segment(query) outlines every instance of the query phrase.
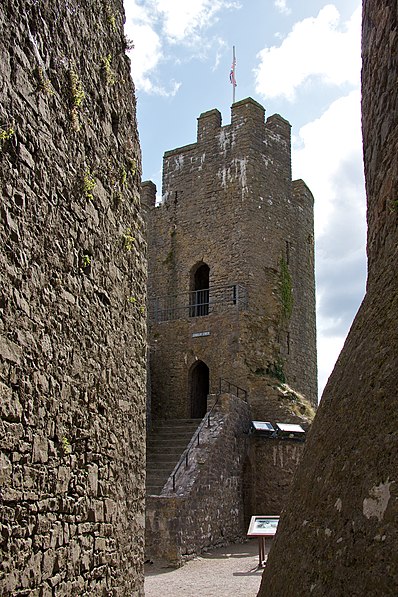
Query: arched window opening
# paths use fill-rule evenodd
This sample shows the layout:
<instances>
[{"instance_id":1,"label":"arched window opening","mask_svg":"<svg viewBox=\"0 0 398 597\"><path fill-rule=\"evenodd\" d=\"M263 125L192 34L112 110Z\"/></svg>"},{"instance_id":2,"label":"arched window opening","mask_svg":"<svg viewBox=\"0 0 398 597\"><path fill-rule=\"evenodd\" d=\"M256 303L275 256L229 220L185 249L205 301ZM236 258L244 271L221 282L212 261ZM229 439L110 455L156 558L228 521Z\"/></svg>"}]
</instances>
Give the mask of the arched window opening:
<instances>
[{"instance_id":1,"label":"arched window opening","mask_svg":"<svg viewBox=\"0 0 398 597\"><path fill-rule=\"evenodd\" d=\"M201 263L194 269L191 275L191 296L190 303L191 307L190 312L190 316L193 317L208 315L209 311L209 277L210 267L205 263Z\"/></svg>"},{"instance_id":2,"label":"arched window opening","mask_svg":"<svg viewBox=\"0 0 398 597\"><path fill-rule=\"evenodd\" d=\"M209 392L209 369L205 363L201 361L197 361L192 368L190 374L190 402L191 418L203 418L207 411L207 399Z\"/></svg>"}]
</instances>

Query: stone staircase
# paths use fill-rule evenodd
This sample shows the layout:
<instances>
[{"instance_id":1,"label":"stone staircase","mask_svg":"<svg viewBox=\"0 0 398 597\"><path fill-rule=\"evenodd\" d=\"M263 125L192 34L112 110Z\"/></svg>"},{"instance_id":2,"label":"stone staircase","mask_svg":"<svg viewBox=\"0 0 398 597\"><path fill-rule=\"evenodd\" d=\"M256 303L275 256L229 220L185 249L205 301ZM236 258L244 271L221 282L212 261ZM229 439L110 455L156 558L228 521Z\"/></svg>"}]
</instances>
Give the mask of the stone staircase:
<instances>
[{"instance_id":1,"label":"stone staircase","mask_svg":"<svg viewBox=\"0 0 398 597\"><path fill-rule=\"evenodd\" d=\"M159 495L169 477L200 423L202 419L171 419L161 421L152 429L148 435L147 442L146 487L146 491L148 495Z\"/></svg>"}]
</instances>

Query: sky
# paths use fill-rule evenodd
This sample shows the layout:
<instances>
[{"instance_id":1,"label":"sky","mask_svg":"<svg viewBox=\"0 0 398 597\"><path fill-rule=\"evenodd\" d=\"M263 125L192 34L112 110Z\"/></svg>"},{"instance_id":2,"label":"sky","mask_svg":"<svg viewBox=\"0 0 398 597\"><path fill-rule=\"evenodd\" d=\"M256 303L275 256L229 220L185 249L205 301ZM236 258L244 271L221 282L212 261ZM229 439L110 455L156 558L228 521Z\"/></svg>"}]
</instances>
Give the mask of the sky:
<instances>
[{"instance_id":1,"label":"sky","mask_svg":"<svg viewBox=\"0 0 398 597\"><path fill-rule=\"evenodd\" d=\"M292 124L292 161L293 179L302 178L310 188L315 198L315 237L317 304L318 379L320 395L333 367L365 292L366 274L366 207L363 171L360 104L360 74L361 0L336 0L332 3L316 0L170 0L125 0L126 21L125 33L135 46L129 53L137 98L137 114L143 164L143 180L152 180L157 186L160 200L162 158L164 152L196 141L197 116L215 107L221 111L224 125L230 124L232 88L229 78L232 60L232 47L236 47L236 101L251 96L265 107L267 117L277 112Z\"/></svg>"}]
</instances>

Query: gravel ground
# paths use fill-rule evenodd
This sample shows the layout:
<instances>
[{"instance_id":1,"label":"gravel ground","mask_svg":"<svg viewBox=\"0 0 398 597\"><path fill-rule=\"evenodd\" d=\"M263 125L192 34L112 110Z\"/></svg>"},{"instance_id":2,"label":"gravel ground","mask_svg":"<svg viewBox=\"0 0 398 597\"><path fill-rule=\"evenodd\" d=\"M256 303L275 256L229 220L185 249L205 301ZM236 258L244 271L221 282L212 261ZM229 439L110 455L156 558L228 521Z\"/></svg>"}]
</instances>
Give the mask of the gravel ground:
<instances>
[{"instance_id":1,"label":"gravel ground","mask_svg":"<svg viewBox=\"0 0 398 597\"><path fill-rule=\"evenodd\" d=\"M155 565L146 565L145 570L145 597L160 597L164 595L168 597L256 597L260 585L263 569L258 567L258 541L254 539L242 544L232 544L201 555L178 569L162 568Z\"/></svg>"}]
</instances>

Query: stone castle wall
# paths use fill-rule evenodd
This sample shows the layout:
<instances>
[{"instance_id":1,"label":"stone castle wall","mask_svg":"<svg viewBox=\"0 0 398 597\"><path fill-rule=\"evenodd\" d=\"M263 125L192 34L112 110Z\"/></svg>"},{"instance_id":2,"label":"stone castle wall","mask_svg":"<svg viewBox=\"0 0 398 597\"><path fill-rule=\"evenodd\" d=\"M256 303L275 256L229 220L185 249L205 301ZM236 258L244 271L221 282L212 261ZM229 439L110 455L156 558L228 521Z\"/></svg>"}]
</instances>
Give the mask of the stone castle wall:
<instances>
[{"instance_id":1,"label":"stone castle wall","mask_svg":"<svg viewBox=\"0 0 398 597\"><path fill-rule=\"evenodd\" d=\"M305 444L299 441L280 439L251 438L251 445L249 453L251 477L250 482L250 493L249 501L253 513L261 515L279 515L286 505L294 474L301 459Z\"/></svg>"},{"instance_id":2,"label":"stone castle wall","mask_svg":"<svg viewBox=\"0 0 398 597\"><path fill-rule=\"evenodd\" d=\"M303 183L291 183L290 125L277 114L264 121L264 109L250 98L232 105L231 125L221 126L221 115L216 109L202 114L198 120L198 142L167 152L164 157L163 182L163 203L148 210L149 246L149 295L157 297L172 296L189 292L192 268L202 261L210 266L210 286L242 284L247 292L247 308L239 312L232 308L222 314L191 318L187 310L174 321L151 322L152 410L160 416L187 416L187 391L190 367L200 358L209 366L213 392L219 375L248 388L261 402L274 373L282 368L294 387L316 404L316 368L313 224L313 198ZM145 202L154 204L153 186L144 185ZM208 332L206 337L191 336L200 332Z\"/></svg>"},{"instance_id":3,"label":"stone castle wall","mask_svg":"<svg viewBox=\"0 0 398 597\"><path fill-rule=\"evenodd\" d=\"M397 375L398 365L398 204L397 200L398 178L398 87L397 83L398 19L397 3L392 0L365 0L363 4L362 53L362 112L364 157L368 211L368 277L366 294L323 395L291 493L291 497L270 553L259 594L269 597L323 597L327 595L335 597L374 595L378 597L398 595L398 527L398 484L396 460L398 445Z\"/></svg>"},{"instance_id":4,"label":"stone castle wall","mask_svg":"<svg viewBox=\"0 0 398 597\"><path fill-rule=\"evenodd\" d=\"M235 396L224 394L220 396L220 402L213 414L211 428L205 426L201 434L200 445L190 453L188 469L183 465L178 474L176 481L176 494L172 490L172 482L168 482L160 496L147 496L146 529L146 558L153 560L166 560L169 564L178 565L184 560L210 547L244 539L247 529L244 518L243 493L243 472L248 443L247 433L250 422L249 406Z\"/></svg>"},{"instance_id":5,"label":"stone castle wall","mask_svg":"<svg viewBox=\"0 0 398 597\"><path fill-rule=\"evenodd\" d=\"M136 124L134 94L123 34L124 10L120 0L49 1L4 0L0 7L1 100L0 105L0 233L2 250L0 256L0 462L0 594L5 595L143 595L145 418L145 316L146 284L145 241L139 201L140 155Z\"/></svg>"}]
</instances>

